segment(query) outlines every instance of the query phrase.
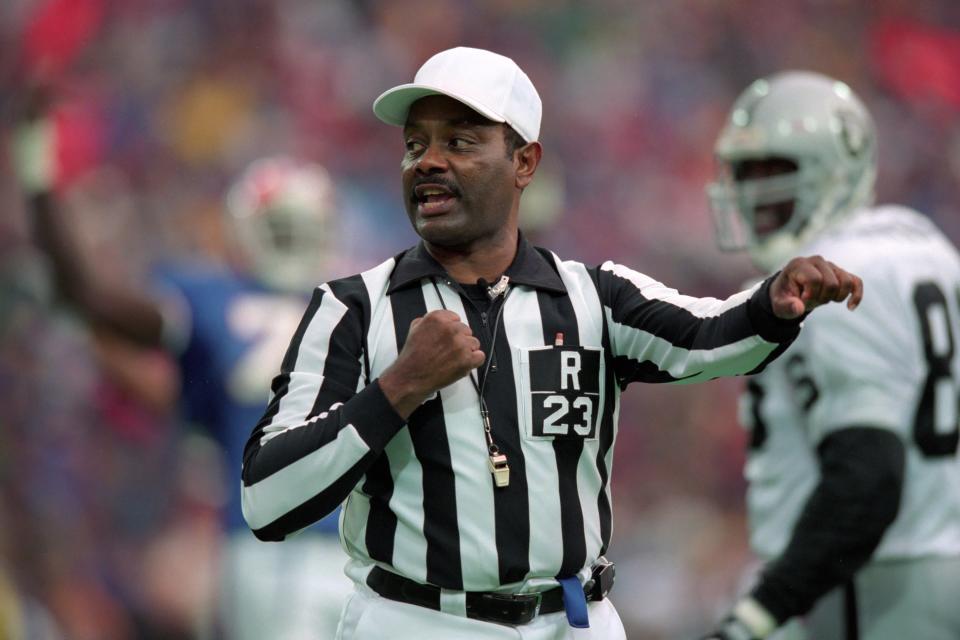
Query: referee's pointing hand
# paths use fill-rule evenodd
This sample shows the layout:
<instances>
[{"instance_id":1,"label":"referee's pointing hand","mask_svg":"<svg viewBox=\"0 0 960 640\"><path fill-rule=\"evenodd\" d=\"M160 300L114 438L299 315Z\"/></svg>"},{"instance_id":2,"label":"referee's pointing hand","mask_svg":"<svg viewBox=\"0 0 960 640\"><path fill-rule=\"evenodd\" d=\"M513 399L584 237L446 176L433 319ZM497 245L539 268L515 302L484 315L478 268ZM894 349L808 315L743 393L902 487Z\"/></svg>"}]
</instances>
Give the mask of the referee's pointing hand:
<instances>
[{"instance_id":1,"label":"referee's pointing hand","mask_svg":"<svg viewBox=\"0 0 960 640\"><path fill-rule=\"evenodd\" d=\"M412 321L406 341L395 362L381 375L379 382L382 390L399 415L406 419L430 395L462 378L484 363L485 355L471 329L461 321L457 314L448 310L436 310Z\"/></svg>"},{"instance_id":2,"label":"referee's pointing hand","mask_svg":"<svg viewBox=\"0 0 960 640\"><path fill-rule=\"evenodd\" d=\"M863 295L863 283L861 279L819 256L794 258L783 268L770 287L770 298L774 314L781 319L793 319L823 304L830 302L841 302L846 299L848 309L853 310L859 305Z\"/></svg>"}]
</instances>

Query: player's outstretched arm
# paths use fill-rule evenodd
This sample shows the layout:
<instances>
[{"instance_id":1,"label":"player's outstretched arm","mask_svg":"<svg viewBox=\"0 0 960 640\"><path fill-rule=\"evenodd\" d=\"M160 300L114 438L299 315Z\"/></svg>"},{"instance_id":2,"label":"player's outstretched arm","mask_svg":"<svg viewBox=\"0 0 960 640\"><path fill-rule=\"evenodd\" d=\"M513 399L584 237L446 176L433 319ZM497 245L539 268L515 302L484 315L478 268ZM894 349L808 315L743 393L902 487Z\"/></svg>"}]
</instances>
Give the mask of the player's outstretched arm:
<instances>
[{"instance_id":1,"label":"player's outstretched arm","mask_svg":"<svg viewBox=\"0 0 960 640\"><path fill-rule=\"evenodd\" d=\"M858 306L863 297L863 283L861 279L819 256L794 258L781 270L770 287L770 297L774 314L781 319L794 319L826 303L847 301L847 306L851 311Z\"/></svg>"},{"instance_id":2,"label":"player's outstretched arm","mask_svg":"<svg viewBox=\"0 0 960 640\"><path fill-rule=\"evenodd\" d=\"M54 189L57 149L56 128L38 100L22 118L14 133L11 153L14 166L33 225L35 239L50 261L57 294L67 301L96 328L134 341L145 346L160 346L163 326L161 310L157 303L136 291L119 289L102 282L85 257L75 233L63 213Z\"/></svg>"}]
</instances>

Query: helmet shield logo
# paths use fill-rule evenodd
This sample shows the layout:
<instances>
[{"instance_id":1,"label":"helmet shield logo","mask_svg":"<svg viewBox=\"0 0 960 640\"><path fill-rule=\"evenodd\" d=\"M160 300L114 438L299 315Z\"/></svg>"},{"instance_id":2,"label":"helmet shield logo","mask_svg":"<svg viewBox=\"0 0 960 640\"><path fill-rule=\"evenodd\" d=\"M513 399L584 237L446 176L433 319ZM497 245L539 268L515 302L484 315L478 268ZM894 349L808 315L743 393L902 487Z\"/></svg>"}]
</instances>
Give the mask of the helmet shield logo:
<instances>
[{"instance_id":1,"label":"helmet shield logo","mask_svg":"<svg viewBox=\"0 0 960 640\"><path fill-rule=\"evenodd\" d=\"M840 137L847 152L854 157L860 157L864 152L867 145L867 134L862 125L859 117L851 111L842 110L837 112L836 116L840 126Z\"/></svg>"}]
</instances>

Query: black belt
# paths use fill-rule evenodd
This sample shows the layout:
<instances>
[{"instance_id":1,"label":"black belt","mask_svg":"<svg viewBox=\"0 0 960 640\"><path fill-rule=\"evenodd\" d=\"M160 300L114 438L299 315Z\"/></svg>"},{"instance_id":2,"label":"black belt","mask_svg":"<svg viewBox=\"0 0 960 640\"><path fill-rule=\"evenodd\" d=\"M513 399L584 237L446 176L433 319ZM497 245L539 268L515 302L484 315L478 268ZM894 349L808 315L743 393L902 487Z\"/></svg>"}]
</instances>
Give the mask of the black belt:
<instances>
[{"instance_id":1,"label":"black belt","mask_svg":"<svg viewBox=\"0 0 960 640\"><path fill-rule=\"evenodd\" d=\"M503 624L516 625L527 624L539 614L557 613L564 610L562 587L557 587L544 592L525 594L507 594L491 592L466 592L466 615L470 618ZM422 584L375 566L367 577L367 585L382 597L439 611L441 591L439 587ZM594 568L594 576L584 589L587 601L603 600L612 585L613 575L613 564L606 564L599 570Z\"/></svg>"}]
</instances>

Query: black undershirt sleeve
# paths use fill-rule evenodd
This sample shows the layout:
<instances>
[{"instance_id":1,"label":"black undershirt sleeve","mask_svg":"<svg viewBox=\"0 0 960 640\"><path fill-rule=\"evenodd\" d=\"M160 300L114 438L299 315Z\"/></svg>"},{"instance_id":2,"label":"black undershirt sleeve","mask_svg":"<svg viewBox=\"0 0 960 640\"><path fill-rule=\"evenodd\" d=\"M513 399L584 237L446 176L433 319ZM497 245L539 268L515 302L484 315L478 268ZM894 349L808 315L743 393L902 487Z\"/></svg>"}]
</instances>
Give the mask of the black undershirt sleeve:
<instances>
[{"instance_id":1,"label":"black undershirt sleeve","mask_svg":"<svg viewBox=\"0 0 960 640\"><path fill-rule=\"evenodd\" d=\"M849 580L870 558L898 513L904 477L905 453L901 439L891 431L865 426L841 429L825 438L817 450L820 463L821 479L805 505L785 551L765 568L751 595L781 623L792 617L807 613L817 600L833 588Z\"/></svg>"}]
</instances>

